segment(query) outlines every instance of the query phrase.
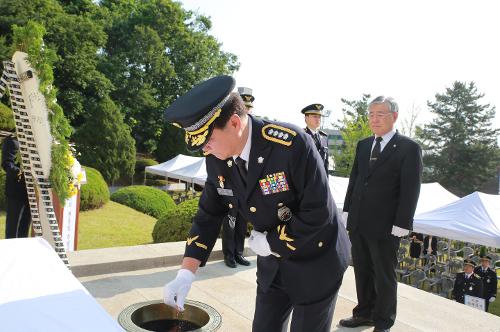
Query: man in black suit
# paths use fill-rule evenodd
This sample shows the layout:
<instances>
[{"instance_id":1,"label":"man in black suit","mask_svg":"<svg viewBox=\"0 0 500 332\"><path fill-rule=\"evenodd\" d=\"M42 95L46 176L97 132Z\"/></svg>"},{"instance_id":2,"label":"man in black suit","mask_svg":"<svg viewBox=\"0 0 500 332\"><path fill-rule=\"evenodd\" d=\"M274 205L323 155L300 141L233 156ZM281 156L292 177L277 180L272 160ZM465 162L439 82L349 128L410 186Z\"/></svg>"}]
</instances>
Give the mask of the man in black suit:
<instances>
[{"instance_id":1,"label":"man in black suit","mask_svg":"<svg viewBox=\"0 0 500 332\"><path fill-rule=\"evenodd\" d=\"M2 150L2 167L6 173L5 193L7 206L5 238L23 238L28 237L31 220L30 209L27 194L26 186L23 173L21 169L18 156L19 148L19 143L15 137L8 137L3 141Z\"/></svg>"},{"instance_id":2,"label":"man in black suit","mask_svg":"<svg viewBox=\"0 0 500 332\"><path fill-rule=\"evenodd\" d=\"M490 264L491 260L491 256L481 256L481 266L477 266L474 270L474 273L478 275L482 278L483 286L483 294L481 297L485 299L485 309L487 312L489 308L489 304L495 301L497 292L498 282L497 275L494 269L491 269Z\"/></svg>"},{"instance_id":3,"label":"man in black suit","mask_svg":"<svg viewBox=\"0 0 500 332\"><path fill-rule=\"evenodd\" d=\"M301 110L305 117L306 127L304 130L312 137L316 147L323 161L327 175L329 170L328 141L328 134L323 131L319 129L321 124L321 118L324 107L322 104L312 104L307 106Z\"/></svg>"},{"instance_id":4,"label":"man in black suit","mask_svg":"<svg viewBox=\"0 0 500 332\"><path fill-rule=\"evenodd\" d=\"M436 256L437 254L437 243L438 239L434 236L430 235L426 235L424 239L424 255L432 255Z\"/></svg>"},{"instance_id":5,"label":"man in black suit","mask_svg":"<svg viewBox=\"0 0 500 332\"><path fill-rule=\"evenodd\" d=\"M422 164L421 150L418 144L394 130L394 124L398 117L398 105L392 98L381 96L374 99L369 105L368 110L369 124L374 136L362 140L358 143L354 162L350 177L343 210L348 213L347 225L352 245L352 256L355 275L358 303L351 318L341 320L340 325L346 327L355 327L363 325L375 325L374 331L388 331L395 323L397 299L397 282L395 270L397 263L397 252L401 236L407 236L412 228L414 214L419 196L421 180Z\"/></svg>"},{"instance_id":6,"label":"man in black suit","mask_svg":"<svg viewBox=\"0 0 500 332\"><path fill-rule=\"evenodd\" d=\"M219 233L222 218L229 213L239 213L252 224L254 229L249 239L249 246L257 255L257 293L253 326L255 332L274 332L286 330L288 319L291 315L291 331L329 332L337 294L348 260L349 241L345 229L341 223L332 198L323 164L311 138L302 130L296 126L259 119L248 114L239 95L231 92L234 86L234 78L227 76L218 76L198 85L175 101L165 112L166 121L175 123L185 129L187 146L192 149L202 149L206 155L207 179L189 235L181 268L174 280L166 284L164 290L164 303L183 309L184 300L194 279L198 267L205 265Z\"/></svg>"}]
</instances>

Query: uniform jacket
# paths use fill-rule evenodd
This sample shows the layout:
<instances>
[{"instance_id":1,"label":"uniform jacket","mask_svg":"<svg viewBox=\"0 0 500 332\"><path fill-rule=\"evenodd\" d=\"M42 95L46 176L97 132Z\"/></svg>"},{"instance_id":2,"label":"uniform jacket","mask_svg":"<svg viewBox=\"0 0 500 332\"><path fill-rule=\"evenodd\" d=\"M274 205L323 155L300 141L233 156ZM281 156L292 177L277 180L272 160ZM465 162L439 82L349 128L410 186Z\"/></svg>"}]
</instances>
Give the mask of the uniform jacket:
<instances>
[{"instance_id":1,"label":"uniform jacket","mask_svg":"<svg viewBox=\"0 0 500 332\"><path fill-rule=\"evenodd\" d=\"M246 188L242 182L233 159L221 160L209 155L206 159L208 177L199 204L199 211L193 220L193 224L187 243L185 256L198 258L204 265L216 240L223 217L229 213L236 216L238 212L258 231L267 233L267 237L271 250L279 256L258 257L257 266L257 281L264 291L268 289L278 272L282 283L294 303L305 303L314 302L333 294L347 266L350 244L345 229L340 222L329 187L323 164L311 138L302 130L292 125L266 121L250 116L248 121L252 121L252 138Z\"/></svg>"},{"instance_id":2,"label":"uniform jacket","mask_svg":"<svg viewBox=\"0 0 500 332\"><path fill-rule=\"evenodd\" d=\"M473 273L469 279L465 279L465 272L460 272L462 273L457 273L452 293L454 297L457 302L464 303L464 296L468 295L476 297L483 298L483 286L482 281L480 276L474 273Z\"/></svg>"},{"instance_id":3,"label":"uniform jacket","mask_svg":"<svg viewBox=\"0 0 500 332\"><path fill-rule=\"evenodd\" d=\"M421 149L416 142L396 132L392 138L386 145L372 168L369 167L369 160L374 139L373 136L360 141L357 146L355 158L350 177L343 210L348 212L347 229L352 232L356 230L373 238L383 239L389 236L394 225L411 231L413 224L413 219L420 191L422 167Z\"/></svg>"},{"instance_id":4,"label":"uniform jacket","mask_svg":"<svg viewBox=\"0 0 500 332\"><path fill-rule=\"evenodd\" d=\"M319 135L319 140L314 136L311 130L307 127L304 129L313 139L313 141L319 153L324 165L327 174L328 174L329 164L329 160L328 155L329 151L328 146L328 134L320 130L318 131Z\"/></svg>"},{"instance_id":5,"label":"uniform jacket","mask_svg":"<svg viewBox=\"0 0 500 332\"><path fill-rule=\"evenodd\" d=\"M9 198L22 201L27 201L27 192L24 177L19 164L16 160L16 156L19 149L19 143L14 137L8 137L3 141L2 150L2 167L6 172L5 195Z\"/></svg>"},{"instance_id":6,"label":"uniform jacket","mask_svg":"<svg viewBox=\"0 0 500 332\"><path fill-rule=\"evenodd\" d=\"M481 296L487 300L491 297L496 297L498 280L495 271L490 268L487 269L486 272L483 272L482 266L479 266L475 268L474 273L478 275L482 278L483 284L483 296Z\"/></svg>"}]
</instances>

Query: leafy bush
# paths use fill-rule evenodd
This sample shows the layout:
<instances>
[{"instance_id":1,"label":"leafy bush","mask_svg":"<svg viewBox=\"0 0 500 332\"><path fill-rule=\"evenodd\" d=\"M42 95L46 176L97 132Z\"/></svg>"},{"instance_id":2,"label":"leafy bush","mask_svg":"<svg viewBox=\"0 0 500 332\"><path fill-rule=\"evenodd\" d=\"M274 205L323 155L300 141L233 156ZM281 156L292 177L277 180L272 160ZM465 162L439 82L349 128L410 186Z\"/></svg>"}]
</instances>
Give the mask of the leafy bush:
<instances>
[{"instance_id":1,"label":"leafy bush","mask_svg":"<svg viewBox=\"0 0 500 332\"><path fill-rule=\"evenodd\" d=\"M102 207L106 203L110 200L110 195L108 187L104 179L98 170L90 167L85 166L86 175L87 179L87 183L81 186L80 201L80 210L90 210Z\"/></svg>"},{"instance_id":2,"label":"leafy bush","mask_svg":"<svg viewBox=\"0 0 500 332\"><path fill-rule=\"evenodd\" d=\"M185 210L186 213L191 214L191 215L193 218L197 211L198 210L199 198L192 198L194 199L189 199L181 203L176 207L179 209Z\"/></svg>"},{"instance_id":3,"label":"leafy bush","mask_svg":"<svg viewBox=\"0 0 500 332\"><path fill-rule=\"evenodd\" d=\"M159 218L169 211L175 208L176 206L172 198L165 192L155 188L144 186L128 186L117 191L111 195L111 200L157 218Z\"/></svg>"},{"instance_id":4,"label":"leafy bush","mask_svg":"<svg viewBox=\"0 0 500 332\"><path fill-rule=\"evenodd\" d=\"M2 103L0 103L0 130L14 132L15 128L13 113L11 109Z\"/></svg>"},{"instance_id":5,"label":"leafy bush","mask_svg":"<svg viewBox=\"0 0 500 332\"><path fill-rule=\"evenodd\" d=\"M154 243L181 241L185 240L189 234L192 220L197 211L199 198L188 200L180 204L174 209L169 211L161 218L157 221L153 230L152 235Z\"/></svg>"}]
</instances>

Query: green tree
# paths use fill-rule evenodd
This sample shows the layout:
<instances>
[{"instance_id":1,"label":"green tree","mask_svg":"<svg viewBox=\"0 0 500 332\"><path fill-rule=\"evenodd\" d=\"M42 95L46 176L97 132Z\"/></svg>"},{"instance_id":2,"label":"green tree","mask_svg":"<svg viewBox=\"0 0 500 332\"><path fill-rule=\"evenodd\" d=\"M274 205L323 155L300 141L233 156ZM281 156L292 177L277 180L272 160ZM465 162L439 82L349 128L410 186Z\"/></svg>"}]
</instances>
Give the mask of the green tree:
<instances>
[{"instance_id":1,"label":"green tree","mask_svg":"<svg viewBox=\"0 0 500 332\"><path fill-rule=\"evenodd\" d=\"M41 0L20 1L16 0L1 0L0 5L0 55L2 60L11 56L9 47L12 43L12 25L25 26L28 21L34 21L42 25L45 29L44 41L47 46L56 52L57 58L54 64L54 85L59 88L58 103L65 110L65 114L73 126L79 126L83 120L83 113L88 106L88 101L97 96L102 97L110 91L112 86L109 80L100 72L96 68L100 55L100 51L107 40L103 28L107 11L101 8L90 0L69 1Z\"/></svg>"},{"instance_id":2,"label":"green tree","mask_svg":"<svg viewBox=\"0 0 500 332\"><path fill-rule=\"evenodd\" d=\"M185 135L183 130L174 126L166 123L161 135L158 146L155 152L156 159L162 162L170 159L180 154L186 154Z\"/></svg>"},{"instance_id":3,"label":"green tree","mask_svg":"<svg viewBox=\"0 0 500 332\"><path fill-rule=\"evenodd\" d=\"M492 129L491 121L495 115L495 108L487 104L481 104L479 100L485 96L478 92L474 82L466 83L456 81L451 88L447 88L445 93L435 95L435 101L428 101L429 110L437 116L431 123L417 130L417 136L423 145L424 153L424 181L437 181L451 191L458 195L465 195L477 190L480 185L496 174L499 158L497 142L499 129Z\"/></svg>"},{"instance_id":4,"label":"green tree","mask_svg":"<svg viewBox=\"0 0 500 332\"><path fill-rule=\"evenodd\" d=\"M371 135L371 132L368 123L367 111L370 95L364 93L360 100L349 100L342 98L341 101L345 104L342 109L343 117L335 126L340 130L344 143L340 149L334 151L334 155L336 166L336 174L339 176L349 177L356 152L357 143L361 140Z\"/></svg>"},{"instance_id":5,"label":"green tree","mask_svg":"<svg viewBox=\"0 0 500 332\"><path fill-rule=\"evenodd\" d=\"M182 94L199 82L215 75L231 73L238 68L236 56L222 51L220 43L208 33L212 25L208 18L183 9L180 3L169 0L152 0L148 1L132 0L101 0L101 6L110 12L109 23L106 28L108 39L103 51L105 55L100 67L116 88L111 95L122 110L136 140L138 151L148 153L154 152L163 130L163 111L177 96Z\"/></svg>"},{"instance_id":6,"label":"green tree","mask_svg":"<svg viewBox=\"0 0 500 332\"><path fill-rule=\"evenodd\" d=\"M134 141L130 134L130 128L124 123L123 118L117 107L111 99L107 96L94 102L92 107L88 110L89 116L84 124L78 129L74 136L77 146L78 152L82 154L79 158L81 164L88 165L99 170L107 182L111 183L120 177L132 177L134 172L135 160L135 146Z\"/></svg>"}]
</instances>

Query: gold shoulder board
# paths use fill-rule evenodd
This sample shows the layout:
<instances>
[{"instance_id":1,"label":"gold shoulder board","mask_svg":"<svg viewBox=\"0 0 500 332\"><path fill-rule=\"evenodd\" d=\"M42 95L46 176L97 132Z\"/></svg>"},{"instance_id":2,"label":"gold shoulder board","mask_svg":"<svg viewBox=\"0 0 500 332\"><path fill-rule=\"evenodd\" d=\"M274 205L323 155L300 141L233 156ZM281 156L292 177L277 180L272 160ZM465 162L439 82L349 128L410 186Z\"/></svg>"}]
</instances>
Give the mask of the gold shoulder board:
<instances>
[{"instance_id":1,"label":"gold shoulder board","mask_svg":"<svg viewBox=\"0 0 500 332\"><path fill-rule=\"evenodd\" d=\"M296 132L288 128L281 126L273 124L267 124L262 129L262 134L265 139L274 142L287 146L291 146L293 139L297 134Z\"/></svg>"}]
</instances>

